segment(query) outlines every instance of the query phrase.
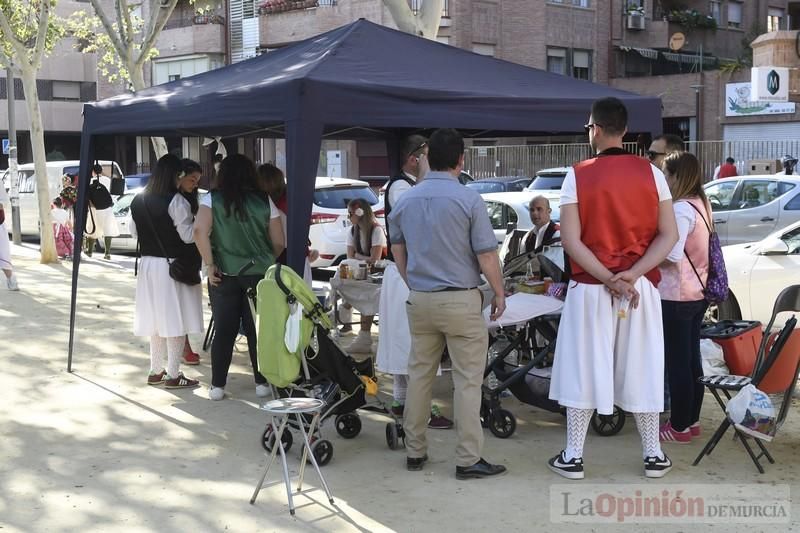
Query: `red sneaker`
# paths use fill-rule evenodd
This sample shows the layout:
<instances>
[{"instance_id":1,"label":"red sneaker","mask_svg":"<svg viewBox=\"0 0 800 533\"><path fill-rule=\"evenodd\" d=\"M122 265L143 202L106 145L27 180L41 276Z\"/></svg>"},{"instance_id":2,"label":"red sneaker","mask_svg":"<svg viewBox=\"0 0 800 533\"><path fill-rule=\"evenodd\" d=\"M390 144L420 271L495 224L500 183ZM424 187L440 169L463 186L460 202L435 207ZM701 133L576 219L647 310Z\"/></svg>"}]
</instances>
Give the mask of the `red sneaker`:
<instances>
[{"instance_id":1,"label":"red sneaker","mask_svg":"<svg viewBox=\"0 0 800 533\"><path fill-rule=\"evenodd\" d=\"M690 430L688 429L681 432L676 431L671 425L669 421L661 426L659 436L661 442L670 442L678 444L690 444L692 436Z\"/></svg>"},{"instance_id":2,"label":"red sneaker","mask_svg":"<svg viewBox=\"0 0 800 533\"><path fill-rule=\"evenodd\" d=\"M188 350L183 353L182 359L183 363L189 365L197 365L200 363L200 359L199 354Z\"/></svg>"},{"instance_id":3,"label":"red sneaker","mask_svg":"<svg viewBox=\"0 0 800 533\"><path fill-rule=\"evenodd\" d=\"M693 438L700 437L701 433L701 427L699 422L695 422L697 423L692 424L689 428L691 435Z\"/></svg>"}]
</instances>

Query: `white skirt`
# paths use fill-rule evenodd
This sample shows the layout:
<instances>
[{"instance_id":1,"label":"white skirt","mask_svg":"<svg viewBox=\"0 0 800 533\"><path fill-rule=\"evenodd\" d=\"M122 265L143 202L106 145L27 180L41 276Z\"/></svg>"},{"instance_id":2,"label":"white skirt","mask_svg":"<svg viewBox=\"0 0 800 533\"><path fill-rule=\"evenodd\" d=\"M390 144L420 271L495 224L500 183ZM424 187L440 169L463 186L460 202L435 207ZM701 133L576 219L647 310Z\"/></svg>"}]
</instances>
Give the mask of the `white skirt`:
<instances>
[{"instance_id":1,"label":"white skirt","mask_svg":"<svg viewBox=\"0 0 800 533\"><path fill-rule=\"evenodd\" d=\"M177 337L193 333L202 333L204 329L202 306L202 284L192 286L175 281L169 275L169 263L162 257L145 256L140 259L137 281L134 326L134 335L148 337L155 335L162 337Z\"/></svg>"},{"instance_id":2,"label":"white skirt","mask_svg":"<svg viewBox=\"0 0 800 533\"><path fill-rule=\"evenodd\" d=\"M10 246L7 229L4 223L0 224L0 269L4 269L8 270L12 269Z\"/></svg>"},{"instance_id":3,"label":"white skirt","mask_svg":"<svg viewBox=\"0 0 800 533\"><path fill-rule=\"evenodd\" d=\"M95 239L99 239L105 237L115 237L119 236L118 224L111 208L99 210L89 207L90 211L87 215L86 224L86 237ZM91 228L95 231L88 232Z\"/></svg>"},{"instance_id":4,"label":"white skirt","mask_svg":"<svg viewBox=\"0 0 800 533\"><path fill-rule=\"evenodd\" d=\"M384 273L380 296L379 309L380 323L376 365L379 370L386 373L404 375L408 374L408 364L411 347L411 338L406 309L406 302L409 296L409 290L394 263L388 263Z\"/></svg>"},{"instance_id":5,"label":"white skirt","mask_svg":"<svg viewBox=\"0 0 800 533\"><path fill-rule=\"evenodd\" d=\"M620 300L612 297L604 285L571 283L562 313L556 346L549 397L564 406L583 409L596 409L601 414L612 414L615 404L627 412L659 412L663 411L664 363L663 332L660 297L657 289L643 276L635 283L640 295L639 308L630 310L625 318L619 317Z\"/></svg>"}]
</instances>

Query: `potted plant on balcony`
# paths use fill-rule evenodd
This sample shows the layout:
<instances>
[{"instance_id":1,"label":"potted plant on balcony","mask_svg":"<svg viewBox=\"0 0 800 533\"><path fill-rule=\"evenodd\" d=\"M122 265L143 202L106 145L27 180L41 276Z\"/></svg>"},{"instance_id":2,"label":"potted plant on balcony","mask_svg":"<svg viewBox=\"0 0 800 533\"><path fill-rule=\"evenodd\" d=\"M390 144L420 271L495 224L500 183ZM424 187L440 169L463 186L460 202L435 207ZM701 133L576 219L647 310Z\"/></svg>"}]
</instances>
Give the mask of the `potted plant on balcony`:
<instances>
[{"instance_id":1,"label":"potted plant on balcony","mask_svg":"<svg viewBox=\"0 0 800 533\"><path fill-rule=\"evenodd\" d=\"M627 29L632 30L645 30L645 8L637 2L627 2L626 7Z\"/></svg>"},{"instance_id":2,"label":"potted plant on balcony","mask_svg":"<svg viewBox=\"0 0 800 533\"><path fill-rule=\"evenodd\" d=\"M669 12L667 16L667 20L678 24L682 26L684 30L688 32L696 28L717 29L717 24L716 19L710 15L704 15L693 9L677 9Z\"/></svg>"}]
</instances>

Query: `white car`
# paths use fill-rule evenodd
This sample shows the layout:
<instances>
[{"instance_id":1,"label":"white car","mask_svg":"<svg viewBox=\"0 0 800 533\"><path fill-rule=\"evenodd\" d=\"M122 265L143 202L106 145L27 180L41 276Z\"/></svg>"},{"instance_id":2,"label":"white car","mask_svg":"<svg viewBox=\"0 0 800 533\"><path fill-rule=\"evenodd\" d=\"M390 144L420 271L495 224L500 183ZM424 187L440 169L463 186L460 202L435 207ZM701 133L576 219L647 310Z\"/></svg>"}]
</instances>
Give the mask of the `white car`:
<instances>
[{"instance_id":1,"label":"white car","mask_svg":"<svg viewBox=\"0 0 800 533\"><path fill-rule=\"evenodd\" d=\"M17 183L19 194L19 206L21 234L39 236L39 218L38 195L34 163L20 164L17 169ZM47 194L51 202L63 189L62 178L65 174L78 175L80 162L75 160L49 162L46 163L49 190ZM124 177L117 163L110 161L98 161L103 167L104 175L112 177ZM6 170L1 178L10 194L12 176Z\"/></svg>"},{"instance_id":2,"label":"white car","mask_svg":"<svg viewBox=\"0 0 800 533\"><path fill-rule=\"evenodd\" d=\"M780 292L788 286L800 283L800 221L773 233L761 241L723 247L731 295L727 301L719 305L715 318L722 319L734 319L757 320L766 325L771 315L774 302Z\"/></svg>"},{"instance_id":3,"label":"white car","mask_svg":"<svg viewBox=\"0 0 800 533\"><path fill-rule=\"evenodd\" d=\"M530 219L529 206L530 200L537 196L538 192L528 191L518 192L488 193L482 194L493 229L498 240L498 244L502 244L508 231L509 224L513 224L514 229L527 230L531 229L533 225ZM558 198L548 198L552 210L551 219L558 222L560 218Z\"/></svg>"},{"instance_id":4,"label":"white car","mask_svg":"<svg viewBox=\"0 0 800 533\"><path fill-rule=\"evenodd\" d=\"M309 233L311 247L319 251L319 259L311 264L312 268L327 267L337 264L347 256L347 240L351 225L348 215L347 206L350 201L357 198L363 198L370 204L380 225L385 228L383 203L365 181L343 178L317 177L313 202Z\"/></svg>"},{"instance_id":5,"label":"white car","mask_svg":"<svg viewBox=\"0 0 800 533\"><path fill-rule=\"evenodd\" d=\"M553 168L543 169L536 172L536 176L526 189L537 195L542 195L552 200L553 198L560 199L560 191L565 177L570 167L555 167Z\"/></svg>"},{"instance_id":6,"label":"white car","mask_svg":"<svg viewBox=\"0 0 800 533\"><path fill-rule=\"evenodd\" d=\"M712 208L714 221L721 244L726 245L747 243L762 239L774 231L800 220L800 176L787 175L747 175L715 180L705 185L704 189Z\"/></svg>"}]
</instances>

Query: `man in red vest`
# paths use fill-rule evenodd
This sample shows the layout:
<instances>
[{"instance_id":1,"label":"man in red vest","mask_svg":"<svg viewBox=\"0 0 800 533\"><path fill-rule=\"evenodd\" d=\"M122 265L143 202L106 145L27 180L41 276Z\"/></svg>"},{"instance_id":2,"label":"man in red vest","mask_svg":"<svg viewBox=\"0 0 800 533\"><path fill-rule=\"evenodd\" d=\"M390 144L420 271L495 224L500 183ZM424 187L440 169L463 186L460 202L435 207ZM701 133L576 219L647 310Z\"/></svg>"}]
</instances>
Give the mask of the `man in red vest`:
<instances>
[{"instance_id":1,"label":"man in red vest","mask_svg":"<svg viewBox=\"0 0 800 533\"><path fill-rule=\"evenodd\" d=\"M649 162L622 149L622 141L627 129L627 109L617 98L604 98L594 102L586 129L596 157L576 164L566 175L561 192L561 236L563 246L570 258L572 280L562 314L549 395L567 409L567 447L547 463L552 470L569 479L584 478L583 447L589 423L595 409L600 414L612 414L615 406L633 414L642 439L645 475L649 477L663 477L673 465L661 449L659 439L659 413L663 410L664 362L661 305L657 285L660 279L658 268L678 239L670 192L663 173Z\"/></svg>"}]
</instances>

